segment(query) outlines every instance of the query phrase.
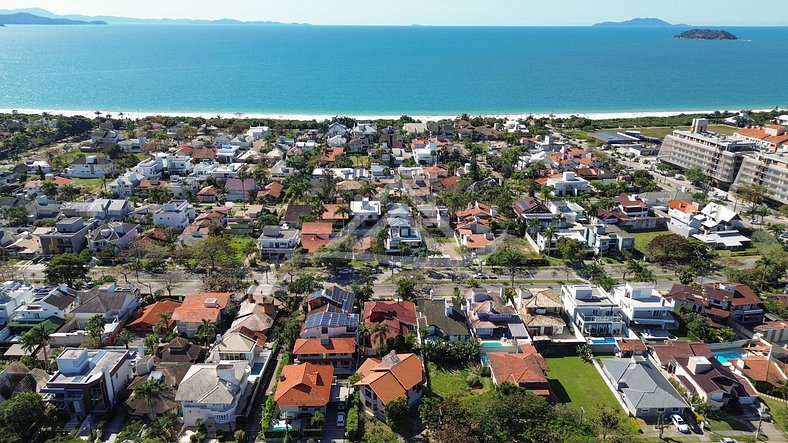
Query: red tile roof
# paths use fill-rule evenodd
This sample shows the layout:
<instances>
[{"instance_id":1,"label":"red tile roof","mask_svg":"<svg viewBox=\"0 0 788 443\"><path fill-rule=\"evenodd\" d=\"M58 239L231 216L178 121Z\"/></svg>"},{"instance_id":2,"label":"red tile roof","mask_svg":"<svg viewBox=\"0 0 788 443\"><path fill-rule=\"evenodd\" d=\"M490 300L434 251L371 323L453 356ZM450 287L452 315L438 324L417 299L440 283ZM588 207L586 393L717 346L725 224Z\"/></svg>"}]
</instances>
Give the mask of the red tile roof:
<instances>
[{"instance_id":1,"label":"red tile roof","mask_svg":"<svg viewBox=\"0 0 788 443\"><path fill-rule=\"evenodd\" d=\"M652 350L659 361L663 366L668 364L671 359L678 357L701 356L708 358L712 358L712 354L710 349L705 343L697 342L675 341L670 341L664 344L656 344L651 346Z\"/></svg>"},{"instance_id":2,"label":"red tile roof","mask_svg":"<svg viewBox=\"0 0 788 443\"><path fill-rule=\"evenodd\" d=\"M618 341L618 345L619 349L623 352L642 352L647 350L646 346L641 340L635 339L623 339Z\"/></svg>"},{"instance_id":3,"label":"red tile roof","mask_svg":"<svg viewBox=\"0 0 788 443\"><path fill-rule=\"evenodd\" d=\"M498 384L508 382L515 385L542 384L547 384L548 380L544 373L549 369L543 357L538 353L527 354L498 352L487 353L490 364L491 370Z\"/></svg>"},{"instance_id":4,"label":"red tile roof","mask_svg":"<svg viewBox=\"0 0 788 443\"><path fill-rule=\"evenodd\" d=\"M171 313L177 308L181 306L180 302L173 300L166 299L154 303L138 310L134 315L134 320L128 323L127 328L141 332L150 330L163 318L158 314ZM166 330L170 330L174 325L172 318L167 326L166 324Z\"/></svg>"},{"instance_id":5,"label":"red tile roof","mask_svg":"<svg viewBox=\"0 0 788 443\"><path fill-rule=\"evenodd\" d=\"M311 222L304 222L302 225L302 235L331 235L333 227L331 223Z\"/></svg>"},{"instance_id":6,"label":"red tile roof","mask_svg":"<svg viewBox=\"0 0 788 443\"><path fill-rule=\"evenodd\" d=\"M694 203L689 202L680 199L676 199L668 203L668 207L685 213L692 214L696 214L700 212L698 206Z\"/></svg>"},{"instance_id":7,"label":"red tile roof","mask_svg":"<svg viewBox=\"0 0 788 443\"><path fill-rule=\"evenodd\" d=\"M415 303L408 301L367 301L364 305L364 323L370 326L378 324L384 324L389 328L390 336L397 335L406 335L408 332L413 331L417 328L417 317Z\"/></svg>"},{"instance_id":8,"label":"red tile roof","mask_svg":"<svg viewBox=\"0 0 788 443\"><path fill-rule=\"evenodd\" d=\"M467 239L467 243L466 247L471 250L478 249L483 249L493 243L493 240L488 239L485 234L470 234Z\"/></svg>"},{"instance_id":9,"label":"red tile roof","mask_svg":"<svg viewBox=\"0 0 788 443\"><path fill-rule=\"evenodd\" d=\"M395 354L393 351L381 359L371 358L366 360L356 372L362 377L361 381L357 382L355 386L369 386L385 405L398 398L402 398L407 395L407 391L425 382L426 379L422 362L415 354Z\"/></svg>"},{"instance_id":10,"label":"red tile roof","mask_svg":"<svg viewBox=\"0 0 788 443\"><path fill-rule=\"evenodd\" d=\"M355 338L350 337L348 338L330 338L328 343L324 344L319 338L297 339L294 345L292 354L296 355L307 354L351 354L355 352L356 348L356 343Z\"/></svg>"},{"instance_id":11,"label":"red tile roof","mask_svg":"<svg viewBox=\"0 0 788 443\"><path fill-rule=\"evenodd\" d=\"M300 241L301 247L305 250L310 253L314 253L320 248L329 244L330 244L330 239L326 239L313 236L303 236Z\"/></svg>"},{"instance_id":12,"label":"red tile roof","mask_svg":"<svg viewBox=\"0 0 788 443\"><path fill-rule=\"evenodd\" d=\"M280 406L291 407L321 407L326 406L330 398L334 369L332 365L317 365L309 363L304 363L297 365L287 365L282 370L280 378L274 397L275 402Z\"/></svg>"},{"instance_id":13,"label":"red tile roof","mask_svg":"<svg viewBox=\"0 0 788 443\"><path fill-rule=\"evenodd\" d=\"M349 207L348 205L336 204L323 204L324 211L322 213L321 218L324 220L328 220L332 221L345 219L346 220L350 217L350 213L338 213L339 207Z\"/></svg>"},{"instance_id":14,"label":"red tile roof","mask_svg":"<svg viewBox=\"0 0 788 443\"><path fill-rule=\"evenodd\" d=\"M205 320L218 321L220 316L221 311L225 309L232 294L230 293L201 293L187 295L184 299L182 305L174 310L172 319L175 321L189 323L199 323ZM209 299L216 299L216 303L218 307L206 307L205 302Z\"/></svg>"}]
</instances>

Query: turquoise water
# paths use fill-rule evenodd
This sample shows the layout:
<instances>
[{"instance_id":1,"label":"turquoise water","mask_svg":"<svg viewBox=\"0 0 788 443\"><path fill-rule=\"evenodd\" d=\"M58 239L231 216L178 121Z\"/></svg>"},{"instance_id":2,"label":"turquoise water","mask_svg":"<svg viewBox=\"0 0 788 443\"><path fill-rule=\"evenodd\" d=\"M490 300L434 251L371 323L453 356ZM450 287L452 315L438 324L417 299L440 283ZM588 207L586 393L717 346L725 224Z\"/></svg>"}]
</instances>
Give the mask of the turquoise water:
<instances>
[{"instance_id":1,"label":"turquoise water","mask_svg":"<svg viewBox=\"0 0 788 443\"><path fill-rule=\"evenodd\" d=\"M432 115L468 113L587 112L769 108L788 105L788 59L780 54L788 45L788 28L726 28L740 36L740 41L697 41L673 39L676 29L610 29L585 27L515 28L258 26L112 25L108 26L10 26L0 29L0 108L33 108L143 112L159 111L275 113L279 114Z\"/></svg>"},{"instance_id":2,"label":"turquoise water","mask_svg":"<svg viewBox=\"0 0 788 443\"><path fill-rule=\"evenodd\" d=\"M616 342L615 338L611 337L605 337L603 338L593 338L592 337L591 342L595 344L615 344Z\"/></svg>"},{"instance_id":3,"label":"turquoise water","mask_svg":"<svg viewBox=\"0 0 788 443\"><path fill-rule=\"evenodd\" d=\"M505 344L500 342L494 341L482 341L481 343L481 347L484 348L497 348L506 346Z\"/></svg>"},{"instance_id":4,"label":"turquoise water","mask_svg":"<svg viewBox=\"0 0 788 443\"><path fill-rule=\"evenodd\" d=\"M260 375L262 371L264 366L263 363L255 363L252 367L250 373L251 376L258 376Z\"/></svg>"},{"instance_id":5,"label":"turquoise water","mask_svg":"<svg viewBox=\"0 0 788 443\"><path fill-rule=\"evenodd\" d=\"M714 357L721 363L727 363L729 360L741 358L743 354L740 350L729 350L725 351L712 352L713 357Z\"/></svg>"}]
</instances>

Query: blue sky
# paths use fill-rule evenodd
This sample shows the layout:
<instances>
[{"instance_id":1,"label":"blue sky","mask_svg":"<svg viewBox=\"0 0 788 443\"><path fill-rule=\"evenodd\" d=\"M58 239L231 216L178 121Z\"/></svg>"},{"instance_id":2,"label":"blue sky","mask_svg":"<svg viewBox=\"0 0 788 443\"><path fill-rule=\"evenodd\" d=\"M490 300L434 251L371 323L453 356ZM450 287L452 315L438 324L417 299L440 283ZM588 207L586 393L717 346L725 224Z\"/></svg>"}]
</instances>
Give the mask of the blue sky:
<instances>
[{"instance_id":1,"label":"blue sky","mask_svg":"<svg viewBox=\"0 0 788 443\"><path fill-rule=\"evenodd\" d=\"M696 25L788 26L788 1L784 0L495 0L294 0L35 0L1 0L0 8L5 9L40 7L59 14L109 15L148 18L194 18L201 19L234 18L245 20L266 20L286 22L304 22L316 24L395 25L421 24L426 25L586 25L609 20L623 20L635 17L657 17L675 23L681 22Z\"/></svg>"}]
</instances>

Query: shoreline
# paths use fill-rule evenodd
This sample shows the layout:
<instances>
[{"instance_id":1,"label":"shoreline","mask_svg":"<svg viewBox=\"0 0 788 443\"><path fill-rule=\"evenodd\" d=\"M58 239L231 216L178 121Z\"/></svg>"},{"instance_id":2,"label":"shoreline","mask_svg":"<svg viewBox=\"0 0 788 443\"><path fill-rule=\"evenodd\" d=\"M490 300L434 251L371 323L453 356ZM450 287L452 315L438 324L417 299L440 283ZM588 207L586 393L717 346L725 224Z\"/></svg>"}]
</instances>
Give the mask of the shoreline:
<instances>
[{"instance_id":1,"label":"shoreline","mask_svg":"<svg viewBox=\"0 0 788 443\"><path fill-rule=\"evenodd\" d=\"M224 118L259 119L309 121L313 120L320 121L333 119L338 116L349 117L358 120L398 120L402 115L370 114L294 114L227 112L164 112L146 111L130 112L115 110L98 110L104 115L111 115L116 118L122 113L124 118L139 119L158 116L165 117L185 117L210 119L220 115ZM558 118L583 117L592 120L625 119L648 117L668 117L686 114L711 114L716 110L681 110L679 111L638 111L624 112L530 113L468 114L472 117L498 118L516 120L530 118L543 118L547 117ZM91 119L96 117L95 111L54 109L1 108L0 112L9 114L16 110L19 114L41 114L62 115L67 117L78 116L86 117ZM438 114L434 115L409 115L409 117L421 122L456 119L461 115ZM754 109L750 112L768 112L774 109Z\"/></svg>"}]
</instances>

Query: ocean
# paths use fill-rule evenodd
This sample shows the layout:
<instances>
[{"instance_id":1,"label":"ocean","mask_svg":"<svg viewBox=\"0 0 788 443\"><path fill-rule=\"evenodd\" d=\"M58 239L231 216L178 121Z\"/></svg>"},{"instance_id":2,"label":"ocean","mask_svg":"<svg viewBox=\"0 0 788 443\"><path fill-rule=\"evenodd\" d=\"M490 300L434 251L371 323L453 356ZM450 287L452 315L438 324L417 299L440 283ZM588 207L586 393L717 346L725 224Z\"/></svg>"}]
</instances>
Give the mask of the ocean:
<instances>
[{"instance_id":1,"label":"ocean","mask_svg":"<svg viewBox=\"0 0 788 443\"><path fill-rule=\"evenodd\" d=\"M256 113L327 115L425 115L625 112L771 108L788 106L788 58L781 55L788 46L788 28L725 28L740 37L738 41L702 41L673 39L680 30L669 28L516 27L353 27L242 25L111 25L103 26L7 26L0 29L0 109L124 110L133 112Z\"/></svg>"}]
</instances>

